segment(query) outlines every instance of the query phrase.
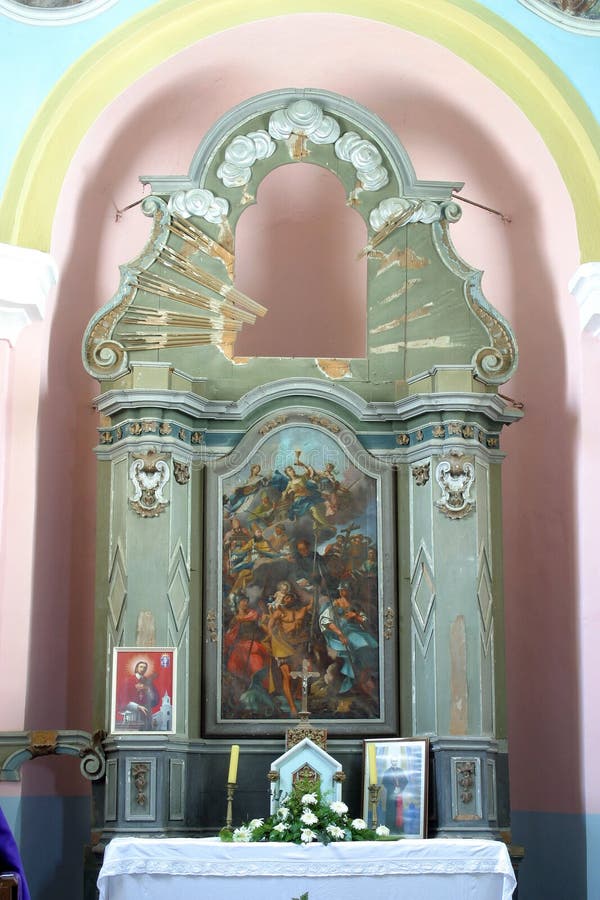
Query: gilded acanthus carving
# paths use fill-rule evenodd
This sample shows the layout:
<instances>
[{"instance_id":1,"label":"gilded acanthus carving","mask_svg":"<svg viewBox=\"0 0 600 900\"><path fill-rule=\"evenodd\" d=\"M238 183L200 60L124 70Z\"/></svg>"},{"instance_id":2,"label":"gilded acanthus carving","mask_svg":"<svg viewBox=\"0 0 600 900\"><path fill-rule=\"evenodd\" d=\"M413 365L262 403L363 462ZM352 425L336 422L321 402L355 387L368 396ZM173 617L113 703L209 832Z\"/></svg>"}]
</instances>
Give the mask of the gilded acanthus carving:
<instances>
[{"instance_id":1,"label":"gilded acanthus carving","mask_svg":"<svg viewBox=\"0 0 600 900\"><path fill-rule=\"evenodd\" d=\"M131 776L135 791L135 800L138 806L145 806L147 802L147 794L148 780L150 769L150 764L143 762L137 762L132 764L131 769Z\"/></svg>"},{"instance_id":2,"label":"gilded acanthus carving","mask_svg":"<svg viewBox=\"0 0 600 900\"><path fill-rule=\"evenodd\" d=\"M132 509L141 517L156 517L167 508L168 502L163 492L170 478L170 473L168 463L168 455L159 453L154 448L144 453L132 454L133 461L130 467L129 474L133 487L133 496L129 502Z\"/></svg>"},{"instance_id":3,"label":"gilded acanthus carving","mask_svg":"<svg viewBox=\"0 0 600 900\"><path fill-rule=\"evenodd\" d=\"M206 617L206 626L208 634L209 639L212 643L216 643L218 639L217 623L216 614L214 610L208 610Z\"/></svg>"},{"instance_id":4,"label":"gilded acanthus carving","mask_svg":"<svg viewBox=\"0 0 600 900\"><path fill-rule=\"evenodd\" d=\"M384 639L389 640L393 635L395 620L395 615L394 611L391 607L387 607L384 613L383 629L383 633Z\"/></svg>"},{"instance_id":5,"label":"gilded acanthus carving","mask_svg":"<svg viewBox=\"0 0 600 900\"><path fill-rule=\"evenodd\" d=\"M471 802L473 798L473 788L475 784L476 768L474 760L466 760L458 763L456 767L458 784L460 791L460 799L463 804L467 804Z\"/></svg>"},{"instance_id":6,"label":"gilded acanthus carving","mask_svg":"<svg viewBox=\"0 0 600 900\"><path fill-rule=\"evenodd\" d=\"M340 432L340 426L323 416L312 415L308 417L310 422L315 425L318 425L322 427L327 429L333 433L336 434Z\"/></svg>"},{"instance_id":7,"label":"gilded acanthus carving","mask_svg":"<svg viewBox=\"0 0 600 900\"><path fill-rule=\"evenodd\" d=\"M475 479L475 469L471 460L458 451L453 451L438 464L435 471L435 476L442 492L441 499L436 501L436 506L451 519L465 518L475 507L475 501L470 498L470 491Z\"/></svg>"},{"instance_id":8,"label":"gilded acanthus carving","mask_svg":"<svg viewBox=\"0 0 600 900\"><path fill-rule=\"evenodd\" d=\"M308 738L320 747L325 750L327 749L327 730L322 728L315 727L304 720L294 727L287 730L286 737L286 749L290 749L297 744L306 738Z\"/></svg>"},{"instance_id":9,"label":"gilded acanthus carving","mask_svg":"<svg viewBox=\"0 0 600 900\"><path fill-rule=\"evenodd\" d=\"M411 470L417 486L424 486L429 481L430 473L430 463L428 463L412 466Z\"/></svg>"},{"instance_id":10,"label":"gilded acanthus carving","mask_svg":"<svg viewBox=\"0 0 600 900\"><path fill-rule=\"evenodd\" d=\"M190 479L190 468L189 464L184 463L174 460L173 465L174 477L176 482L181 485L184 485L188 483Z\"/></svg>"},{"instance_id":11,"label":"gilded acanthus carving","mask_svg":"<svg viewBox=\"0 0 600 900\"><path fill-rule=\"evenodd\" d=\"M282 414L277 416L273 419L263 424L259 429L259 434L264 435L273 429L277 427L286 423L289 418L285 415Z\"/></svg>"},{"instance_id":12,"label":"gilded acanthus carving","mask_svg":"<svg viewBox=\"0 0 600 900\"><path fill-rule=\"evenodd\" d=\"M55 754L57 749L58 735L57 731L44 730L42 731L32 731L30 743L28 749L31 754L32 759L37 757Z\"/></svg>"}]
</instances>

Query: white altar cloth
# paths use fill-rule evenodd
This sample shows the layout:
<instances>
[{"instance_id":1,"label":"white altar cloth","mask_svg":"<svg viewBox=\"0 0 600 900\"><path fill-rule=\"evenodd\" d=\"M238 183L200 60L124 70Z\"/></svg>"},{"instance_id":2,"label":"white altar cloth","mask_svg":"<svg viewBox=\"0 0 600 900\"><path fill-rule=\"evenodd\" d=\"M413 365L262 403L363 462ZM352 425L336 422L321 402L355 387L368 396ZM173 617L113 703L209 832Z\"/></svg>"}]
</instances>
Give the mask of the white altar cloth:
<instances>
[{"instance_id":1,"label":"white altar cloth","mask_svg":"<svg viewBox=\"0 0 600 900\"><path fill-rule=\"evenodd\" d=\"M341 842L303 846L281 843L224 843L215 838L197 839L115 838L107 846L98 882L100 900L201 900L291 900L308 891L311 900L422 900L509 900L516 884L507 849L503 842L462 839L403 840L390 842Z\"/></svg>"}]
</instances>

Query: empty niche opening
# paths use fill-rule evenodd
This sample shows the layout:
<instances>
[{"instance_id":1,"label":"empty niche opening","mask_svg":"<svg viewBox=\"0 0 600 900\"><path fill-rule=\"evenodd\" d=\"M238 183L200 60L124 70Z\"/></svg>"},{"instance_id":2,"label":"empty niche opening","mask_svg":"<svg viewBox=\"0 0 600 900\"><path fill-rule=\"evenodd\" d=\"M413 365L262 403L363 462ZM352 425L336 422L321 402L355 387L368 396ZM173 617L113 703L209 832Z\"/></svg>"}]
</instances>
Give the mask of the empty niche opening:
<instances>
[{"instance_id":1,"label":"empty niche opening","mask_svg":"<svg viewBox=\"0 0 600 900\"><path fill-rule=\"evenodd\" d=\"M367 226L357 211L347 206L345 189L339 179L327 170L315 165L299 163L282 166L269 173L259 186L256 204L243 211L236 228L235 286L268 308L267 314L253 325L244 327L235 344L235 356L358 358L365 356L367 309L367 259L358 255L367 242Z\"/></svg>"}]
</instances>

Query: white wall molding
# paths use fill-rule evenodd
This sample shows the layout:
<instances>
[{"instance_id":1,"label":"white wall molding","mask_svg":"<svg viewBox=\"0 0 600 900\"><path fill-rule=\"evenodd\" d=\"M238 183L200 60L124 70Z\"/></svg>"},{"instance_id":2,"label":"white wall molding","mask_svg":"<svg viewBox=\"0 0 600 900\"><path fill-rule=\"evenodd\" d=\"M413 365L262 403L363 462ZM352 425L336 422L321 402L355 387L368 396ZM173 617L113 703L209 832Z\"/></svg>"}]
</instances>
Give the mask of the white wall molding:
<instances>
[{"instance_id":1,"label":"white wall molding","mask_svg":"<svg viewBox=\"0 0 600 900\"><path fill-rule=\"evenodd\" d=\"M600 262L589 262L581 265L576 271L570 280L568 285L570 293L575 297L579 306L582 331L587 331L595 337L600 337Z\"/></svg>"},{"instance_id":2,"label":"white wall molding","mask_svg":"<svg viewBox=\"0 0 600 900\"><path fill-rule=\"evenodd\" d=\"M0 340L6 340L14 347L22 328L34 321L43 320L48 294L58 279L58 270L55 261L49 254L39 251L7 244L0 244Z\"/></svg>"}]
</instances>

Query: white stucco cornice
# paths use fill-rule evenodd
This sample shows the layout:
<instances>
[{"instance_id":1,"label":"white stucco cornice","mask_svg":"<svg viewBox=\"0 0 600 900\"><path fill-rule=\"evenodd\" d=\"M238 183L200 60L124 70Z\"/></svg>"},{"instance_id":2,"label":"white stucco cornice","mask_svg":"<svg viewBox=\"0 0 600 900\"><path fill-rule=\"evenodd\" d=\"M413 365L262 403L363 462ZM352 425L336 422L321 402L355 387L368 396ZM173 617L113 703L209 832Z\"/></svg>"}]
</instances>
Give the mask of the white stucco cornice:
<instances>
[{"instance_id":1,"label":"white stucco cornice","mask_svg":"<svg viewBox=\"0 0 600 900\"><path fill-rule=\"evenodd\" d=\"M55 261L49 254L39 251L7 244L0 244L0 340L6 340L14 347L22 329L31 322L43 320L48 294L58 279L58 271Z\"/></svg>"},{"instance_id":2,"label":"white stucco cornice","mask_svg":"<svg viewBox=\"0 0 600 900\"><path fill-rule=\"evenodd\" d=\"M310 398L317 409L321 402L327 405L334 403L342 410L362 422L386 422L394 420L408 421L422 415L447 411L482 414L493 422L508 424L521 418L523 413L496 394L461 392L447 392L415 394L397 401L383 402L368 402L351 390L341 385L310 378L292 378L273 381L252 389L236 401L220 401L210 400L188 391L177 391L162 389L139 389L109 390L95 399L94 404L103 415L112 416L125 410L133 410L148 407L181 412L193 418L237 422L260 414L262 407L275 402L282 404L289 400L293 406L298 397Z\"/></svg>"},{"instance_id":3,"label":"white stucco cornice","mask_svg":"<svg viewBox=\"0 0 600 900\"><path fill-rule=\"evenodd\" d=\"M582 331L587 331L595 337L600 337L600 262L589 262L581 265L576 271L570 280L568 285L570 293L575 297L579 306Z\"/></svg>"}]
</instances>

